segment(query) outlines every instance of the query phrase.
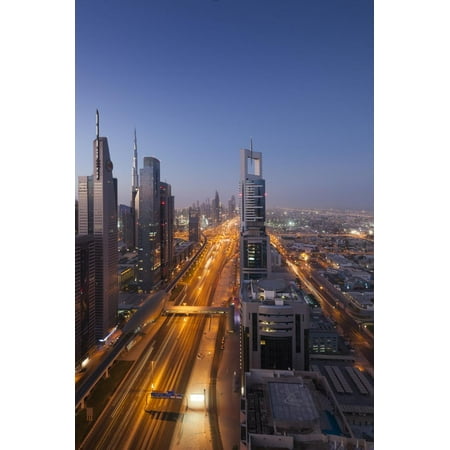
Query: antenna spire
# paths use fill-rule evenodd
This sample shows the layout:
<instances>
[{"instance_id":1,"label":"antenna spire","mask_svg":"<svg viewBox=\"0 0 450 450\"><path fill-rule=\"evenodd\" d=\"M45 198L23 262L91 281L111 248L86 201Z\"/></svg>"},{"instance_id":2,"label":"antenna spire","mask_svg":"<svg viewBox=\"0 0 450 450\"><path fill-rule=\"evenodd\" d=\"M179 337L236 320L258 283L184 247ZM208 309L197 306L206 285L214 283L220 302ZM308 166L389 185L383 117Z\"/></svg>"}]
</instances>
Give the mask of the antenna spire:
<instances>
[{"instance_id":1,"label":"antenna spire","mask_svg":"<svg viewBox=\"0 0 450 450\"><path fill-rule=\"evenodd\" d=\"M96 113L96 137L98 140L99 136L99 113L97 108Z\"/></svg>"},{"instance_id":2,"label":"antenna spire","mask_svg":"<svg viewBox=\"0 0 450 450\"><path fill-rule=\"evenodd\" d=\"M133 157L132 178L132 189L133 191L137 189L139 185L138 172L138 165L137 158L138 160L137 153L137 146L136 127L134 130L134 150Z\"/></svg>"}]
</instances>

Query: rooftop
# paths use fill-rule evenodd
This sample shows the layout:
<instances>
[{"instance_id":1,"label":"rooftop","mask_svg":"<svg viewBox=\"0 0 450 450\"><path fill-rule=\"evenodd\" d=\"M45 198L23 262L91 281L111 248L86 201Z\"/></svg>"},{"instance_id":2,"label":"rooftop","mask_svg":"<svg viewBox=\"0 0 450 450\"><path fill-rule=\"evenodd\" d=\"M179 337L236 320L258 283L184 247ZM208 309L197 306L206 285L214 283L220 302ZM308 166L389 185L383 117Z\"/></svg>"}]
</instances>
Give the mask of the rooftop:
<instances>
[{"instance_id":1,"label":"rooftop","mask_svg":"<svg viewBox=\"0 0 450 450\"><path fill-rule=\"evenodd\" d=\"M373 448L372 444L352 435L350 426L334 396L330 391L329 383L325 377L313 372L303 371L280 371L253 369L246 373L246 408L243 412L249 440L252 449L260 448L269 449L288 449L301 448L315 450L333 448L334 442L342 449L366 449ZM360 405L355 412L363 414L374 414L369 405ZM346 404L346 412L354 413L353 406Z\"/></svg>"},{"instance_id":2,"label":"rooftop","mask_svg":"<svg viewBox=\"0 0 450 450\"><path fill-rule=\"evenodd\" d=\"M273 416L274 420L293 423L298 422L313 421L318 420L319 414L308 389L303 383L295 382L286 382L284 379L283 382L269 382L268 385Z\"/></svg>"},{"instance_id":3,"label":"rooftop","mask_svg":"<svg viewBox=\"0 0 450 450\"><path fill-rule=\"evenodd\" d=\"M284 271L274 273L270 273L268 279L252 280L242 283L242 296L243 300L248 302L255 301L262 302L269 305L283 305L284 303L297 302L306 303L302 292L298 287L291 274L284 270Z\"/></svg>"}]
</instances>

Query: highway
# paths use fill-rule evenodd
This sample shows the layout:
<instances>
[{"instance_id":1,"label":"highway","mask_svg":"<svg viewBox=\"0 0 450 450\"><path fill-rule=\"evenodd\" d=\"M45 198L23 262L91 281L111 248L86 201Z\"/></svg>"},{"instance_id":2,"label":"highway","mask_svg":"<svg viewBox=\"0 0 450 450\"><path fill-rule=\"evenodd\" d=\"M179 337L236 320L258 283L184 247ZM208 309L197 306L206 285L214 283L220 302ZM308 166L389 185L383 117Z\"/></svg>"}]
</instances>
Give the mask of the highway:
<instances>
[{"instance_id":1,"label":"highway","mask_svg":"<svg viewBox=\"0 0 450 450\"><path fill-rule=\"evenodd\" d=\"M203 316L161 316L151 326L151 332L147 332L139 344L142 348L140 357L135 360L132 367L104 410L94 424L86 439L79 448L88 449L168 449L178 423L182 421L187 399L155 399L150 396L151 390L162 391L173 390L184 395L190 378L192 369L204 331L210 319ZM237 253L237 226L228 222L221 226L213 233L209 232L209 239L206 250L185 276L186 289L178 300L178 304L195 305L210 305L221 272L226 262ZM220 349L220 342L216 341L216 349Z\"/></svg>"},{"instance_id":2,"label":"highway","mask_svg":"<svg viewBox=\"0 0 450 450\"><path fill-rule=\"evenodd\" d=\"M346 340L348 340L355 349L362 354L372 369L374 364L374 345L373 338L361 330L359 325L344 309L343 304L339 301L339 297L343 294L330 289L322 277L315 271L305 264L301 268L296 264L290 261L286 252L276 237L271 236L271 242L285 259L292 272L300 279L304 287L312 293L318 300L325 315L329 317L336 322L339 330Z\"/></svg>"}]
</instances>

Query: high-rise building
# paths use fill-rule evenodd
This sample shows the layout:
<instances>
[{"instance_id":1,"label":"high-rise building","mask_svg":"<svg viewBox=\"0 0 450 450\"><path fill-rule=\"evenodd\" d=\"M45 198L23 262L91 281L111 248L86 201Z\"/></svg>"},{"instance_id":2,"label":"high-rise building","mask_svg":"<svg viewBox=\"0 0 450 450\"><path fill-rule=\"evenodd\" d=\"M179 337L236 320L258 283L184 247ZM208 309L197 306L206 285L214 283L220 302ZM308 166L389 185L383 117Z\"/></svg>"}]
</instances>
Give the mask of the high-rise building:
<instances>
[{"instance_id":1,"label":"high-rise building","mask_svg":"<svg viewBox=\"0 0 450 450\"><path fill-rule=\"evenodd\" d=\"M172 267L174 255L174 247L173 234L174 230L173 226L174 222L174 198L171 194L171 185L162 181L160 184L160 206L161 242L161 277L163 280L168 279Z\"/></svg>"},{"instance_id":2,"label":"high-rise building","mask_svg":"<svg viewBox=\"0 0 450 450\"><path fill-rule=\"evenodd\" d=\"M83 360L89 356L90 351L94 349L96 344L95 329L95 247L93 235L78 235L75 239L75 365L81 364Z\"/></svg>"},{"instance_id":3,"label":"high-rise building","mask_svg":"<svg viewBox=\"0 0 450 450\"><path fill-rule=\"evenodd\" d=\"M240 295L241 309L241 362L245 373L250 369L296 369L303 370L307 368L309 315L309 308L301 292L297 287L292 277L285 271L272 272L272 260L270 242L265 229L265 181L262 177L262 153L242 148L241 155L240 206L241 220L240 247L240 268L241 290Z\"/></svg>"},{"instance_id":4,"label":"high-rise building","mask_svg":"<svg viewBox=\"0 0 450 450\"><path fill-rule=\"evenodd\" d=\"M240 240L241 281L245 280L266 278L271 270L270 252L269 250L270 242L265 230L265 181L262 177L262 156L261 152L254 152L253 150L241 149L241 156L240 206L241 221Z\"/></svg>"},{"instance_id":5,"label":"high-rise building","mask_svg":"<svg viewBox=\"0 0 450 450\"><path fill-rule=\"evenodd\" d=\"M95 247L95 273L96 339L102 339L115 326L117 315L119 287L118 282L118 260L117 201L117 179L113 178L113 165L111 160L107 138L99 136L99 115L97 110L96 115L96 137L93 143L93 152L94 174L90 176L80 176L78 185L79 219L79 225L78 230L80 235L87 234L93 235Z\"/></svg>"},{"instance_id":6,"label":"high-rise building","mask_svg":"<svg viewBox=\"0 0 450 450\"><path fill-rule=\"evenodd\" d=\"M130 250L134 249L134 230L135 226L134 221L134 212L132 207L126 205L121 204L119 207L118 237L120 245L125 247Z\"/></svg>"},{"instance_id":7,"label":"high-rise building","mask_svg":"<svg viewBox=\"0 0 450 450\"><path fill-rule=\"evenodd\" d=\"M78 233L78 201L76 198L75 203L75 235L79 234Z\"/></svg>"},{"instance_id":8,"label":"high-rise building","mask_svg":"<svg viewBox=\"0 0 450 450\"><path fill-rule=\"evenodd\" d=\"M221 223L221 206L218 192L216 190L215 196L212 202L212 219L213 225L217 225Z\"/></svg>"},{"instance_id":9,"label":"high-rise building","mask_svg":"<svg viewBox=\"0 0 450 450\"><path fill-rule=\"evenodd\" d=\"M200 238L200 212L199 208L196 208L192 207L190 208L189 209L189 241L194 242L199 242Z\"/></svg>"},{"instance_id":10,"label":"high-rise building","mask_svg":"<svg viewBox=\"0 0 450 450\"><path fill-rule=\"evenodd\" d=\"M235 216L236 212L236 199L234 195L232 195L232 196L228 203L228 216L229 218L233 218Z\"/></svg>"},{"instance_id":11,"label":"high-rise building","mask_svg":"<svg viewBox=\"0 0 450 450\"><path fill-rule=\"evenodd\" d=\"M161 280L161 238L160 203L160 163L158 159L151 157L144 157L144 163L143 167L140 171L140 184L138 193L139 203L138 230L138 282L144 292L148 292L157 287Z\"/></svg>"},{"instance_id":12,"label":"high-rise building","mask_svg":"<svg viewBox=\"0 0 450 450\"><path fill-rule=\"evenodd\" d=\"M137 239L138 229L137 225L138 211L138 205L139 201L138 196L139 183L138 170L137 142L136 134L136 130L134 130L134 139L133 162L132 168L131 201L130 206L132 215L133 225L132 240L129 248L135 249L137 246Z\"/></svg>"}]
</instances>

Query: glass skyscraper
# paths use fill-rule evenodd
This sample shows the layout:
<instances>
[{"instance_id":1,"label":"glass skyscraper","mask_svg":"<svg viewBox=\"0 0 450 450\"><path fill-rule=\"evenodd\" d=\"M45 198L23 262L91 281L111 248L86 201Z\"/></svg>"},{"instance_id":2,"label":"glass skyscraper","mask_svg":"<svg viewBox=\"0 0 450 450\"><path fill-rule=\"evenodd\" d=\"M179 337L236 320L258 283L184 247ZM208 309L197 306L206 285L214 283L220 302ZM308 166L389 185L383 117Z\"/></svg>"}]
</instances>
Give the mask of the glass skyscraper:
<instances>
[{"instance_id":1,"label":"glass skyscraper","mask_svg":"<svg viewBox=\"0 0 450 450\"><path fill-rule=\"evenodd\" d=\"M95 314L96 320L95 333L97 339L104 338L116 324L119 292L118 277L118 243L117 220L117 181L112 174L113 166L110 155L107 137L99 137L98 112L97 113L97 135L93 145L94 174L90 176L80 176L78 186L78 215L79 223L78 230L80 235L89 234L94 236L95 256Z\"/></svg>"},{"instance_id":2,"label":"glass skyscraper","mask_svg":"<svg viewBox=\"0 0 450 450\"><path fill-rule=\"evenodd\" d=\"M265 181L262 177L262 156L261 152L254 152L253 150L241 149L241 156L240 206L241 220L240 252L241 268L241 280L258 279L266 278L271 269L270 264L269 238L265 230Z\"/></svg>"},{"instance_id":3,"label":"glass skyscraper","mask_svg":"<svg viewBox=\"0 0 450 450\"><path fill-rule=\"evenodd\" d=\"M151 157L144 157L144 164L142 169L140 169L139 186L138 245L138 283L143 291L148 292L156 287L161 282L161 243L160 210L160 163L158 159Z\"/></svg>"}]
</instances>

